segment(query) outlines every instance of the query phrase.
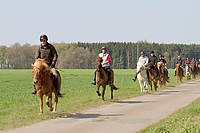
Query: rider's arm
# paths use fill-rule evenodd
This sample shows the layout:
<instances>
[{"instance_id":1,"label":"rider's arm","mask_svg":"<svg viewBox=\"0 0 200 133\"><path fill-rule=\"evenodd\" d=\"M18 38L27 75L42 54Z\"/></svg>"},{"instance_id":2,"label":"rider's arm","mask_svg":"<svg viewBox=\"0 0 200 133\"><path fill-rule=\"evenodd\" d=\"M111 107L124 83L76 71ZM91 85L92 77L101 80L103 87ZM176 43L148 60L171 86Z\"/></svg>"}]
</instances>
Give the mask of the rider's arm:
<instances>
[{"instance_id":1,"label":"rider's arm","mask_svg":"<svg viewBox=\"0 0 200 133\"><path fill-rule=\"evenodd\" d=\"M37 58L41 58L40 55L40 45L36 50L35 56L35 60L39 59Z\"/></svg>"}]
</instances>

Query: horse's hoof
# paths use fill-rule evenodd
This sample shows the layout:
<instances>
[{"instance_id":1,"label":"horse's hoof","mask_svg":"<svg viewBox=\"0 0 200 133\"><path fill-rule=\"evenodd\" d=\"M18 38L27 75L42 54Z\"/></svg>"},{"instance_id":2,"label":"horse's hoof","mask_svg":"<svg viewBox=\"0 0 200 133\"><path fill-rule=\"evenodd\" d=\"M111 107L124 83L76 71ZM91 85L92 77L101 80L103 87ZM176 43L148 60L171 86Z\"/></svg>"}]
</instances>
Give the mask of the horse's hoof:
<instances>
[{"instance_id":1,"label":"horse's hoof","mask_svg":"<svg viewBox=\"0 0 200 133\"><path fill-rule=\"evenodd\" d=\"M51 110L49 111L53 111L53 107L49 109Z\"/></svg>"},{"instance_id":2,"label":"horse's hoof","mask_svg":"<svg viewBox=\"0 0 200 133\"><path fill-rule=\"evenodd\" d=\"M56 111L51 112L57 114L59 112Z\"/></svg>"}]
</instances>

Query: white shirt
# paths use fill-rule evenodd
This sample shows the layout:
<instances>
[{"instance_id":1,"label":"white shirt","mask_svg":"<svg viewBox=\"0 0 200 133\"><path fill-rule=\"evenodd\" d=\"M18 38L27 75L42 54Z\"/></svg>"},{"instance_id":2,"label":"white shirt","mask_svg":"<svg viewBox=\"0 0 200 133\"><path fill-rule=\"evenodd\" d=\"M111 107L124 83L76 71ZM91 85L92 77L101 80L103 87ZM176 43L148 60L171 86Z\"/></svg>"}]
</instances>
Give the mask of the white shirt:
<instances>
[{"instance_id":1,"label":"white shirt","mask_svg":"<svg viewBox=\"0 0 200 133\"><path fill-rule=\"evenodd\" d=\"M99 57L103 57L101 58L103 59L102 64L106 62L107 61L111 62L111 58L110 58L109 54L105 53L103 56L103 53L101 53L97 56ZM105 63L102 67L110 66L110 64L108 62L106 65Z\"/></svg>"},{"instance_id":2,"label":"white shirt","mask_svg":"<svg viewBox=\"0 0 200 133\"><path fill-rule=\"evenodd\" d=\"M148 57L146 56L143 57L141 56L138 61L139 62L143 63L145 66L148 65Z\"/></svg>"}]
</instances>

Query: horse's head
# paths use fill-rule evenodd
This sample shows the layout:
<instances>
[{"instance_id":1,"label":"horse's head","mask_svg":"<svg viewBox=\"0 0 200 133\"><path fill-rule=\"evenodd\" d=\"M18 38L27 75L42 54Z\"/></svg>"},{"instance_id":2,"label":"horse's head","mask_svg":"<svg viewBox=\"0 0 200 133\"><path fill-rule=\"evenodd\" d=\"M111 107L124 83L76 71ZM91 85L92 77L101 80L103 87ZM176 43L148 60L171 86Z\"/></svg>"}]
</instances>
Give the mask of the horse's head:
<instances>
[{"instance_id":1,"label":"horse's head","mask_svg":"<svg viewBox=\"0 0 200 133\"><path fill-rule=\"evenodd\" d=\"M48 66L44 61L44 59L37 59L35 63L33 64L35 65L31 64L33 68L33 72L32 70L33 76L33 81L34 85L37 85L38 84L41 79L42 81L42 79L44 75L47 71L50 71Z\"/></svg>"},{"instance_id":2,"label":"horse's head","mask_svg":"<svg viewBox=\"0 0 200 133\"><path fill-rule=\"evenodd\" d=\"M158 62L157 65L158 70L159 69L163 68L163 62Z\"/></svg>"},{"instance_id":3,"label":"horse's head","mask_svg":"<svg viewBox=\"0 0 200 133\"><path fill-rule=\"evenodd\" d=\"M151 69L155 70L155 66L154 65L151 61L149 64L148 62L147 68L150 70Z\"/></svg>"},{"instance_id":4,"label":"horse's head","mask_svg":"<svg viewBox=\"0 0 200 133\"><path fill-rule=\"evenodd\" d=\"M145 67L143 63L139 62L138 61L137 66L138 71L140 69L141 70L145 70Z\"/></svg>"},{"instance_id":5,"label":"horse's head","mask_svg":"<svg viewBox=\"0 0 200 133\"><path fill-rule=\"evenodd\" d=\"M99 72L100 72L101 68L102 68L102 64L101 64L103 60L101 57L98 57L96 60L96 71Z\"/></svg>"}]
</instances>

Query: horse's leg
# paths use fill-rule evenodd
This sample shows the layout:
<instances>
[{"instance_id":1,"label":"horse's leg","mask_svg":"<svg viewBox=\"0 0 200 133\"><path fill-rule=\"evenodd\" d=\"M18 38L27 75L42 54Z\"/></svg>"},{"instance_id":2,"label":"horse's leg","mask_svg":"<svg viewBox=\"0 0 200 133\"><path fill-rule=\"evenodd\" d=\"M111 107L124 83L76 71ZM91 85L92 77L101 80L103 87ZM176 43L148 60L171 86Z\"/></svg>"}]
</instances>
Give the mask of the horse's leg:
<instances>
[{"instance_id":1,"label":"horse's leg","mask_svg":"<svg viewBox=\"0 0 200 133\"><path fill-rule=\"evenodd\" d=\"M48 92L46 98L46 104L49 108L50 112L51 111L53 110L52 103L52 92Z\"/></svg>"},{"instance_id":2,"label":"horse's leg","mask_svg":"<svg viewBox=\"0 0 200 133\"><path fill-rule=\"evenodd\" d=\"M155 91L157 91L157 86L158 88L157 83L157 81L155 81L153 82Z\"/></svg>"},{"instance_id":3,"label":"horse's leg","mask_svg":"<svg viewBox=\"0 0 200 133\"><path fill-rule=\"evenodd\" d=\"M140 89L141 87L141 92L143 92L143 85L141 81L139 79Z\"/></svg>"},{"instance_id":4,"label":"horse's leg","mask_svg":"<svg viewBox=\"0 0 200 133\"><path fill-rule=\"evenodd\" d=\"M104 97L105 93L106 85L103 85L102 88L102 99L104 102Z\"/></svg>"},{"instance_id":5,"label":"horse's leg","mask_svg":"<svg viewBox=\"0 0 200 133\"><path fill-rule=\"evenodd\" d=\"M99 89L100 85L97 84L96 87L96 94L97 92L98 96L101 96L100 92L99 94Z\"/></svg>"},{"instance_id":6,"label":"horse's leg","mask_svg":"<svg viewBox=\"0 0 200 133\"><path fill-rule=\"evenodd\" d=\"M151 92L152 90L152 81L150 84Z\"/></svg>"},{"instance_id":7,"label":"horse's leg","mask_svg":"<svg viewBox=\"0 0 200 133\"><path fill-rule=\"evenodd\" d=\"M145 92L148 92L148 81L145 81Z\"/></svg>"},{"instance_id":8,"label":"horse's leg","mask_svg":"<svg viewBox=\"0 0 200 133\"><path fill-rule=\"evenodd\" d=\"M55 102L54 106L53 113L56 113L58 100L58 97L55 92Z\"/></svg>"},{"instance_id":9,"label":"horse's leg","mask_svg":"<svg viewBox=\"0 0 200 133\"><path fill-rule=\"evenodd\" d=\"M43 112L43 95L38 95L40 104L40 113L38 114L42 114Z\"/></svg>"},{"instance_id":10,"label":"horse's leg","mask_svg":"<svg viewBox=\"0 0 200 133\"><path fill-rule=\"evenodd\" d=\"M111 99L113 99L113 84L111 87Z\"/></svg>"}]
</instances>

